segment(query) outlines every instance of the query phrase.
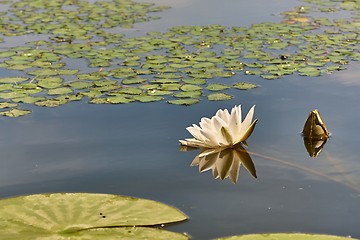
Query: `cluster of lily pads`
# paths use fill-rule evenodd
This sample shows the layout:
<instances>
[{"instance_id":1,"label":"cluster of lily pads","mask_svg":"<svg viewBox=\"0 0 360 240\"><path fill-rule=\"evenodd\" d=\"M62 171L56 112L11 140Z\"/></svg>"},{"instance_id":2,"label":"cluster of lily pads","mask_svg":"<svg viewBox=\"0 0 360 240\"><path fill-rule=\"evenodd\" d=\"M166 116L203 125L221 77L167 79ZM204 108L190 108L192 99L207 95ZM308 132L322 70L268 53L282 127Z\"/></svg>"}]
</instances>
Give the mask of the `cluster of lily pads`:
<instances>
[{"instance_id":1,"label":"cluster of lily pads","mask_svg":"<svg viewBox=\"0 0 360 240\"><path fill-rule=\"evenodd\" d=\"M92 3L84 0L23 0L14 2L5 0L0 1L8 8L6 12L0 12L0 39L6 42L9 37L36 35L40 39L46 36L46 40L31 41L20 46L0 48L0 67L7 70L7 76L0 78L0 108L4 109L0 114L13 117L27 114L32 111L18 109L19 104L33 104L39 106L53 107L87 98L90 103L98 104L109 103L149 102L165 100L172 104L192 105L198 102L205 96L210 100L222 100L231 99L235 93L229 88L250 89L258 86L252 83L226 79L242 73L248 75L258 75L265 79L275 79L286 75L295 74L307 76L317 76L345 69L345 65L352 61L360 61L360 7L359 0L306 0L307 4L283 13L284 21L277 23L269 23L255 24L250 27L228 27L219 25L201 26L180 26L174 27L165 32L150 32L140 37L128 37L113 32L121 32L121 28L132 27L134 23L156 19L151 13L167 9L148 3L139 3L128 0L97 1ZM345 12L349 15L348 19L336 17L337 12Z\"/></svg>"},{"instance_id":2,"label":"cluster of lily pads","mask_svg":"<svg viewBox=\"0 0 360 240\"><path fill-rule=\"evenodd\" d=\"M75 239L94 239L98 240L105 239L143 240L148 239L169 240L184 240L189 239L188 234L168 231L163 228L166 224L185 221L188 217L179 210L171 206L151 200L108 194L80 193L52 193L48 194L38 194L9 198L0 200L0 239L39 239L51 239L56 240ZM220 238L217 240L244 240L248 239L261 240L273 239L286 240L316 239L339 240L350 239L344 237L295 233L278 233L274 234L254 234Z\"/></svg>"}]
</instances>

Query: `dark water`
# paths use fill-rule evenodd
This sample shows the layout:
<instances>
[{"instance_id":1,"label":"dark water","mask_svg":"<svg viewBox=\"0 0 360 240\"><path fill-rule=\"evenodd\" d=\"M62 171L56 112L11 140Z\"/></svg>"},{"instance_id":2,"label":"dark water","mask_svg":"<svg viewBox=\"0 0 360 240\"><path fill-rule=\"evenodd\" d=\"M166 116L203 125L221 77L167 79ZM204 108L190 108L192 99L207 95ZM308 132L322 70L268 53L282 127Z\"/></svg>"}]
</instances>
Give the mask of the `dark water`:
<instances>
[{"instance_id":1,"label":"dark water","mask_svg":"<svg viewBox=\"0 0 360 240\"><path fill-rule=\"evenodd\" d=\"M295 231L334 234L360 238L359 220L360 216L360 153L358 137L360 133L360 100L359 63L352 63L346 71L314 78L293 76L271 81L240 74L228 81L250 81L261 86L251 91L229 91L236 96L231 101L210 102L206 100L189 107L176 106L162 103L115 105L91 105L84 102L70 104L54 109L33 107L33 114L18 119L0 118L0 197L47 192L96 192L128 195L152 199L173 205L185 212L190 218L188 222L166 227L170 230L189 233L193 239L208 239L237 234L267 232L291 232ZM241 103L245 112L256 103L255 116L260 120L248 142L248 149L256 166L258 178L254 179L245 169L241 167L238 183L233 185L228 178L224 181L212 179L211 172L199 173L198 168L189 166L197 152L179 152L178 140L191 136L184 129L204 116L210 117L220 108L229 108ZM154 28L165 28L169 23L189 24L191 15L194 24L219 23L231 25L248 25L253 22L269 20L277 21L278 17L268 13L273 8L275 13L288 9L298 3L294 1L240 1L229 1L228 5L221 1L197 1L172 2L174 7L170 13L162 12L163 19L155 22ZM318 158L310 158L305 148L300 133L309 111L315 108L319 109L332 135ZM140 31L149 27L150 22L137 26ZM238 8L239 18L234 12ZM269 8L261 7L266 3ZM282 4L283 9L278 8Z\"/></svg>"}]
</instances>

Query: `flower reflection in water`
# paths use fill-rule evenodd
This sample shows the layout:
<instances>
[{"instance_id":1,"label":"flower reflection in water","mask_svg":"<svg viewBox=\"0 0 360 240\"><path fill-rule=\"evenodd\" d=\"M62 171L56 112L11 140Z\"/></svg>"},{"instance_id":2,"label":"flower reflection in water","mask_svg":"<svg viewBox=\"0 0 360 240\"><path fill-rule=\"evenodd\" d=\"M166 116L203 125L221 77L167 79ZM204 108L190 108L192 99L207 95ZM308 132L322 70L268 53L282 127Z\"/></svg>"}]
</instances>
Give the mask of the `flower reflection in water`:
<instances>
[{"instance_id":1,"label":"flower reflection in water","mask_svg":"<svg viewBox=\"0 0 360 240\"><path fill-rule=\"evenodd\" d=\"M240 168L243 165L251 175L257 179L255 166L250 156L246 150L240 145L235 146L230 148L205 148L201 149L200 153L195 157L190 166L199 166L199 172L203 172L211 170L215 179L219 179L223 180L229 178L235 184L238 180Z\"/></svg>"}]
</instances>

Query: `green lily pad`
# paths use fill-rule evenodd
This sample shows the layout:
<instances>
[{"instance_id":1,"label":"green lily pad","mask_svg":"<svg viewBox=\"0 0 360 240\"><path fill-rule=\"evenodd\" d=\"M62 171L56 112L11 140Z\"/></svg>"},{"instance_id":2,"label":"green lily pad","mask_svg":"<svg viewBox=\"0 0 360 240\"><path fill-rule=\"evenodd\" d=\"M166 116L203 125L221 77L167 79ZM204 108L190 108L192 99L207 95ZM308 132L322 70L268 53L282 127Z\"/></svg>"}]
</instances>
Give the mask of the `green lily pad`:
<instances>
[{"instance_id":1,"label":"green lily pad","mask_svg":"<svg viewBox=\"0 0 360 240\"><path fill-rule=\"evenodd\" d=\"M175 240L186 240L189 238L183 234L177 233L156 228L144 227L123 227L119 228L99 228L91 229L84 231L80 231L76 234L52 233L46 233L34 232L33 229L23 229L25 233L0 233L0 237L4 239L11 239L34 240L32 239L43 240L51 239L54 240L66 240L64 239L81 240L85 239L90 240L107 240L111 239L134 240L145 240L149 239L168 240L170 239Z\"/></svg>"},{"instance_id":2,"label":"green lily pad","mask_svg":"<svg viewBox=\"0 0 360 240\"><path fill-rule=\"evenodd\" d=\"M147 81L147 79L138 77L136 77L132 78L124 79L122 82L122 84L139 84Z\"/></svg>"},{"instance_id":3,"label":"green lily pad","mask_svg":"<svg viewBox=\"0 0 360 240\"><path fill-rule=\"evenodd\" d=\"M34 103L35 105L43 107L57 107L61 105L65 104L69 101L66 100L52 99L48 99L43 101L38 101Z\"/></svg>"},{"instance_id":4,"label":"green lily pad","mask_svg":"<svg viewBox=\"0 0 360 240\"><path fill-rule=\"evenodd\" d=\"M0 83L17 83L22 82L28 80L28 78L26 77L7 77L3 78L0 78Z\"/></svg>"},{"instance_id":5,"label":"green lily pad","mask_svg":"<svg viewBox=\"0 0 360 240\"><path fill-rule=\"evenodd\" d=\"M74 91L71 88L67 87L59 87L61 88L57 88L49 89L48 92L49 95L59 95L72 93Z\"/></svg>"},{"instance_id":6,"label":"green lily pad","mask_svg":"<svg viewBox=\"0 0 360 240\"><path fill-rule=\"evenodd\" d=\"M163 100L164 98L160 96L156 96L142 95L135 95L137 96L133 96L133 100L134 99L141 102L154 102Z\"/></svg>"},{"instance_id":7,"label":"green lily pad","mask_svg":"<svg viewBox=\"0 0 360 240\"><path fill-rule=\"evenodd\" d=\"M132 102L132 100L122 95L116 95L114 96L113 96L106 98L106 101L113 104L122 104Z\"/></svg>"},{"instance_id":8,"label":"green lily pad","mask_svg":"<svg viewBox=\"0 0 360 240\"><path fill-rule=\"evenodd\" d=\"M321 75L321 71L318 68L314 67L305 67L298 70L300 74L300 75L307 76L319 76Z\"/></svg>"},{"instance_id":9,"label":"green lily pad","mask_svg":"<svg viewBox=\"0 0 360 240\"><path fill-rule=\"evenodd\" d=\"M168 103L176 105L183 105L187 106L195 104L199 102L200 101L199 99L189 98L183 98L185 99L169 100Z\"/></svg>"},{"instance_id":10,"label":"green lily pad","mask_svg":"<svg viewBox=\"0 0 360 240\"><path fill-rule=\"evenodd\" d=\"M180 83L166 83L161 85L161 90L170 91L175 91L179 90L181 86Z\"/></svg>"},{"instance_id":11,"label":"green lily pad","mask_svg":"<svg viewBox=\"0 0 360 240\"><path fill-rule=\"evenodd\" d=\"M142 90L138 88L132 87L125 87L127 88L122 88L122 89L118 91L118 93L123 94L125 94L138 95L142 93Z\"/></svg>"},{"instance_id":12,"label":"green lily pad","mask_svg":"<svg viewBox=\"0 0 360 240\"><path fill-rule=\"evenodd\" d=\"M72 82L68 84L71 88L78 89L85 89L90 87L94 85L93 84L92 82L78 81L74 81L76 82Z\"/></svg>"},{"instance_id":13,"label":"green lily pad","mask_svg":"<svg viewBox=\"0 0 360 240\"><path fill-rule=\"evenodd\" d=\"M0 115L10 117L18 117L26 115L31 113L31 111L29 110L25 110L14 108L13 109L6 111L2 111L1 110Z\"/></svg>"},{"instance_id":14,"label":"green lily pad","mask_svg":"<svg viewBox=\"0 0 360 240\"><path fill-rule=\"evenodd\" d=\"M26 96L24 97L16 98L12 99L12 101L17 102L23 103L32 104L36 102L45 100L45 97L40 97Z\"/></svg>"},{"instance_id":15,"label":"green lily pad","mask_svg":"<svg viewBox=\"0 0 360 240\"><path fill-rule=\"evenodd\" d=\"M214 91L219 91L223 90L231 88L230 87L226 85L222 84L209 84L206 88L207 90Z\"/></svg>"},{"instance_id":16,"label":"green lily pad","mask_svg":"<svg viewBox=\"0 0 360 240\"><path fill-rule=\"evenodd\" d=\"M316 234L294 233L271 233L269 234L252 234L235 236L229 237L219 238L216 240L343 240L350 239L347 237L343 237L330 235Z\"/></svg>"},{"instance_id":17,"label":"green lily pad","mask_svg":"<svg viewBox=\"0 0 360 240\"><path fill-rule=\"evenodd\" d=\"M186 92L189 91L191 92L196 91L202 90L202 87L201 87L197 85L188 84L184 84L184 85L180 87L181 90Z\"/></svg>"},{"instance_id":18,"label":"green lily pad","mask_svg":"<svg viewBox=\"0 0 360 240\"><path fill-rule=\"evenodd\" d=\"M183 213L176 209L161 203L149 200L106 194L74 193L55 193L51 194L40 194L4 199L0 200L1 204L0 211L0 224L1 228L0 233L1 238L12 239L57 239L62 240L64 237L74 239L109 239L109 237L117 237L121 236L121 239L147 239L153 236L157 239L166 239L166 237L173 239L188 239L184 235L157 229L141 227L183 221L188 218ZM139 226L137 229L133 226Z\"/></svg>"},{"instance_id":19,"label":"green lily pad","mask_svg":"<svg viewBox=\"0 0 360 240\"><path fill-rule=\"evenodd\" d=\"M229 99L233 98L233 96L223 93L213 93L215 94L210 94L207 96L208 100L213 101L225 100L229 100Z\"/></svg>"},{"instance_id":20,"label":"green lily pad","mask_svg":"<svg viewBox=\"0 0 360 240\"><path fill-rule=\"evenodd\" d=\"M10 99L22 97L28 96L29 95L22 91L12 91L10 92L0 92L0 98L6 99Z\"/></svg>"},{"instance_id":21,"label":"green lily pad","mask_svg":"<svg viewBox=\"0 0 360 240\"><path fill-rule=\"evenodd\" d=\"M189 84L201 85L206 83L206 80L204 79L188 78L184 79L183 78L183 82Z\"/></svg>"},{"instance_id":22,"label":"green lily pad","mask_svg":"<svg viewBox=\"0 0 360 240\"><path fill-rule=\"evenodd\" d=\"M17 106L19 105L15 103L1 102L0 103L0 109L12 108Z\"/></svg>"},{"instance_id":23,"label":"green lily pad","mask_svg":"<svg viewBox=\"0 0 360 240\"><path fill-rule=\"evenodd\" d=\"M251 83L245 82L238 82L234 84L233 87L241 90L246 90L250 89L255 88L258 86L256 85Z\"/></svg>"}]
</instances>

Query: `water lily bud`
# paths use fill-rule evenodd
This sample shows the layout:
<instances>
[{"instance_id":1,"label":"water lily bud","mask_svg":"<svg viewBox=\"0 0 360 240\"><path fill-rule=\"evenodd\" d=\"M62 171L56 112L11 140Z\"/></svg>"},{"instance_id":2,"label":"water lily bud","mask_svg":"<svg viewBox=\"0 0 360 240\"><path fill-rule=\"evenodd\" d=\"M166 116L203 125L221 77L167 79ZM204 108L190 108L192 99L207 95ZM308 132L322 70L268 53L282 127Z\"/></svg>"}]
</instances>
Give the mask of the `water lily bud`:
<instances>
[{"instance_id":1,"label":"water lily bud","mask_svg":"<svg viewBox=\"0 0 360 240\"><path fill-rule=\"evenodd\" d=\"M309 115L305 123L302 133L304 137L315 139L325 139L329 137L329 132L318 110L316 109L309 113Z\"/></svg>"}]
</instances>

